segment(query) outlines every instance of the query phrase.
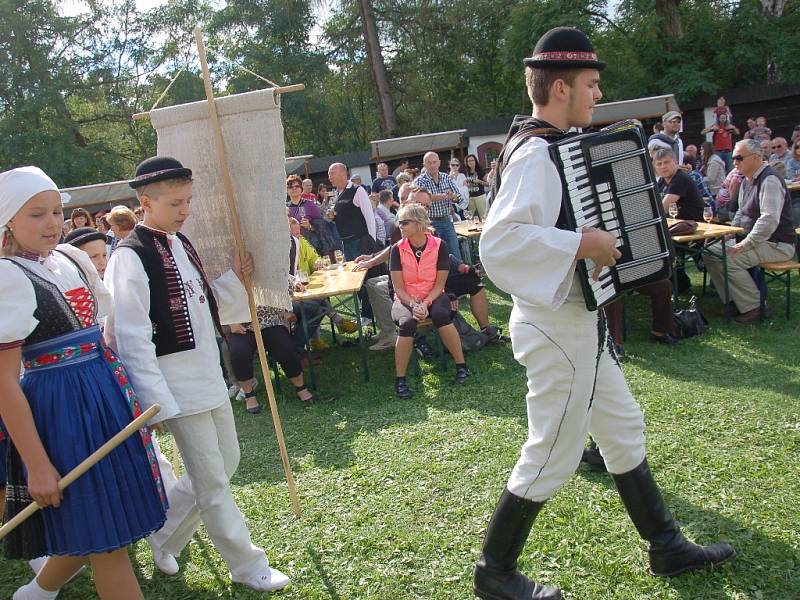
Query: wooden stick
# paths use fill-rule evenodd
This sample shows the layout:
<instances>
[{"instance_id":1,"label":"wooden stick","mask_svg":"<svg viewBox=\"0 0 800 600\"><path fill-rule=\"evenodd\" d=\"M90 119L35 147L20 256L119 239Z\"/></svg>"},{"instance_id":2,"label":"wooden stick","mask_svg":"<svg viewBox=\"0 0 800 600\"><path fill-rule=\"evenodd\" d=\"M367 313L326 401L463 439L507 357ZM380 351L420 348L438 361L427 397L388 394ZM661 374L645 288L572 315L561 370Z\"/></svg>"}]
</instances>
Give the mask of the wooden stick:
<instances>
[{"instance_id":1,"label":"wooden stick","mask_svg":"<svg viewBox=\"0 0 800 600\"><path fill-rule=\"evenodd\" d=\"M302 84L290 84L292 85L274 87L273 92L276 97L282 94L303 91L306 85ZM132 116L133 120L144 120L150 118L150 111L135 113Z\"/></svg>"},{"instance_id":2,"label":"wooden stick","mask_svg":"<svg viewBox=\"0 0 800 600\"><path fill-rule=\"evenodd\" d=\"M243 261L246 254L233 186L227 161L221 127L216 107L201 29L197 27L194 31L203 74L205 89L218 155L237 253ZM259 324L251 279L249 275L243 274L244 285L247 292L251 319L261 367L281 457L288 485L291 500L295 515L299 518L301 514L300 505L285 443L280 417L274 395L266 352Z\"/></svg>"},{"instance_id":3,"label":"wooden stick","mask_svg":"<svg viewBox=\"0 0 800 600\"><path fill-rule=\"evenodd\" d=\"M58 481L58 489L62 491L106 456L129 437L140 430L146 423L160 411L160 405L154 404L135 419L74 468L65 476ZM36 502L33 502L0 528L0 539L2 539L23 522L41 508Z\"/></svg>"}]
</instances>

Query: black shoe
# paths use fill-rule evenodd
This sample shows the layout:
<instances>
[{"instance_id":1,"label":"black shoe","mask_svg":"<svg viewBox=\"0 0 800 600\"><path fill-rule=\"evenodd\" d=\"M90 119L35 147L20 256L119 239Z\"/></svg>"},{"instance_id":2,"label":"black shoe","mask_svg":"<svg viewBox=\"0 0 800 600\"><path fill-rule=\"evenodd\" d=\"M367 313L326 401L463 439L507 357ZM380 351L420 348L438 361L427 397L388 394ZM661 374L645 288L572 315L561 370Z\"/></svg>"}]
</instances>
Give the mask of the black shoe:
<instances>
[{"instance_id":1,"label":"black shoe","mask_svg":"<svg viewBox=\"0 0 800 600\"><path fill-rule=\"evenodd\" d=\"M456 367L456 373L454 383L458 384L462 384L466 382L466 381L470 376L470 372L466 366Z\"/></svg>"},{"instance_id":2,"label":"black shoe","mask_svg":"<svg viewBox=\"0 0 800 600\"><path fill-rule=\"evenodd\" d=\"M661 335L657 335L652 333L649 336L649 341L655 343L671 346L675 346L679 343L678 339L669 333L665 333Z\"/></svg>"},{"instance_id":3,"label":"black shoe","mask_svg":"<svg viewBox=\"0 0 800 600\"><path fill-rule=\"evenodd\" d=\"M615 343L614 348L614 353L618 362L624 362L626 357L624 349L622 345L616 345Z\"/></svg>"},{"instance_id":4,"label":"black shoe","mask_svg":"<svg viewBox=\"0 0 800 600\"><path fill-rule=\"evenodd\" d=\"M261 413L263 409L261 405L257 404L256 406L252 407L246 408L246 411L251 414L257 414ZM255 398L257 394L256 394L255 388L250 392L245 394L245 403L250 398Z\"/></svg>"},{"instance_id":5,"label":"black shoe","mask_svg":"<svg viewBox=\"0 0 800 600\"><path fill-rule=\"evenodd\" d=\"M405 399L409 399L413 396L413 392L408 386L404 377L397 377L395 384L395 391L398 397Z\"/></svg>"},{"instance_id":6,"label":"black shoe","mask_svg":"<svg viewBox=\"0 0 800 600\"><path fill-rule=\"evenodd\" d=\"M620 475L612 475L626 509L641 537L649 542L650 573L656 576L676 576L688 571L699 569L712 569L735 557L735 549L728 543L718 543L708 546L700 546L689 541L684 537L666 506L659 489L652 476L646 458L640 465L631 471Z\"/></svg>"},{"instance_id":7,"label":"black shoe","mask_svg":"<svg viewBox=\"0 0 800 600\"><path fill-rule=\"evenodd\" d=\"M510 337L502 335L501 330L496 327L492 325L489 325L481 330L481 333L485 334L489 338L487 344L501 344L505 343L510 342Z\"/></svg>"},{"instance_id":8,"label":"black shoe","mask_svg":"<svg viewBox=\"0 0 800 600\"><path fill-rule=\"evenodd\" d=\"M591 439L590 446L583 449L581 461L587 464L590 470L596 472L606 472L607 468L604 460L594 440Z\"/></svg>"},{"instance_id":9,"label":"black shoe","mask_svg":"<svg viewBox=\"0 0 800 600\"><path fill-rule=\"evenodd\" d=\"M477 597L486 600L559 600L563 597L557 588L536 583L517 570L517 560L523 549L533 524L544 503L527 500L514 495L505 488L498 503L487 530L480 560L477 562L474 573L474 592Z\"/></svg>"}]
</instances>

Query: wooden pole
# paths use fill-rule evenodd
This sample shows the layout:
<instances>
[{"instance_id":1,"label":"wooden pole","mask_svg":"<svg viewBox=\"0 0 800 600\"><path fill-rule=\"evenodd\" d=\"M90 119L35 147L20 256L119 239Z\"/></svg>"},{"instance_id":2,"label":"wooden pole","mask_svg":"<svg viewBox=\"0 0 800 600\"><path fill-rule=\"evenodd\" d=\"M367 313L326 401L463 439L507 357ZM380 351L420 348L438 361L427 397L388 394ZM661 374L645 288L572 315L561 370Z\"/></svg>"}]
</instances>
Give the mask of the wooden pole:
<instances>
[{"instance_id":1,"label":"wooden pole","mask_svg":"<svg viewBox=\"0 0 800 600\"><path fill-rule=\"evenodd\" d=\"M246 253L241 230L234 190L227 162L221 127L216 107L201 29L197 27L194 31L202 70L210 117L214 133L216 147L218 155L237 253L243 261ZM294 512L297 517L301 516L300 505L285 443L280 417L275 399L266 352L259 324L251 279L249 275L243 274L244 285L247 292L251 319L261 368L266 389L274 426Z\"/></svg>"},{"instance_id":2,"label":"wooden pole","mask_svg":"<svg viewBox=\"0 0 800 600\"><path fill-rule=\"evenodd\" d=\"M160 411L160 405L154 404L106 442L74 468L58 482L58 489L62 491L96 464L132 435L137 432L152 418ZM0 528L0 539L2 539L23 522L41 508L36 502L32 502Z\"/></svg>"}]
</instances>

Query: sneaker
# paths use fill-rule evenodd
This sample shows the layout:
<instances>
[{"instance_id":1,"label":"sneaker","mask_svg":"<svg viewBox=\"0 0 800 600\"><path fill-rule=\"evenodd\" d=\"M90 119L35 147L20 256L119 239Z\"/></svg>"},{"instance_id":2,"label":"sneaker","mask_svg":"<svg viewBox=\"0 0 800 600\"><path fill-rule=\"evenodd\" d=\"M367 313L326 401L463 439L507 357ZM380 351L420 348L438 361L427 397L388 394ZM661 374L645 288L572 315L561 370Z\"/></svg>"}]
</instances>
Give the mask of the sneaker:
<instances>
[{"instance_id":1,"label":"sneaker","mask_svg":"<svg viewBox=\"0 0 800 600\"><path fill-rule=\"evenodd\" d=\"M337 324L337 328L339 332L344 334L358 332L358 324L351 320L347 319L343 319Z\"/></svg>"},{"instance_id":2,"label":"sneaker","mask_svg":"<svg viewBox=\"0 0 800 600\"><path fill-rule=\"evenodd\" d=\"M319 352L328 349L330 347L324 339L320 338L315 338L310 341L311 350L315 352Z\"/></svg>"},{"instance_id":3,"label":"sneaker","mask_svg":"<svg viewBox=\"0 0 800 600\"><path fill-rule=\"evenodd\" d=\"M649 341L654 343L663 344L661 345L676 346L680 341L669 333L665 333L661 335L657 335L652 333L649 336Z\"/></svg>"},{"instance_id":4,"label":"sneaker","mask_svg":"<svg viewBox=\"0 0 800 600\"><path fill-rule=\"evenodd\" d=\"M254 590L267 592L279 590L285 587L290 583L290 579L285 574L274 568L268 567L266 572L265 572L241 579L232 578L232 581L249 587Z\"/></svg>"},{"instance_id":5,"label":"sneaker","mask_svg":"<svg viewBox=\"0 0 800 600\"><path fill-rule=\"evenodd\" d=\"M594 472L606 472L607 468L605 462L596 445L593 444L589 447L584 448L582 453L581 462L586 463L590 470Z\"/></svg>"},{"instance_id":6,"label":"sneaker","mask_svg":"<svg viewBox=\"0 0 800 600\"><path fill-rule=\"evenodd\" d=\"M394 388L397 396L403 399L409 399L413 396L413 392L408 386L404 377L396 380Z\"/></svg>"},{"instance_id":7,"label":"sneaker","mask_svg":"<svg viewBox=\"0 0 800 600\"><path fill-rule=\"evenodd\" d=\"M414 344L414 348L417 352L420 357L425 360L430 360L434 357L434 353L432 349L424 339L420 338L421 339L415 339Z\"/></svg>"},{"instance_id":8,"label":"sneaker","mask_svg":"<svg viewBox=\"0 0 800 600\"><path fill-rule=\"evenodd\" d=\"M467 367L457 367L455 376L454 383L458 384L462 384L466 382L466 380L470 377L470 373Z\"/></svg>"},{"instance_id":9,"label":"sneaker","mask_svg":"<svg viewBox=\"0 0 800 600\"><path fill-rule=\"evenodd\" d=\"M396 336L388 337L389 336L383 337L380 336L375 339L375 341L369 348L370 350L377 351L388 349L394 347L396 342Z\"/></svg>"},{"instance_id":10,"label":"sneaker","mask_svg":"<svg viewBox=\"0 0 800 600\"><path fill-rule=\"evenodd\" d=\"M229 399L233 400L235 397L238 401L238 395L240 391L240 387L237 385L231 385L228 389L228 391Z\"/></svg>"},{"instance_id":11,"label":"sneaker","mask_svg":"<svg viewBox=\"0 0 800 600\"><path fill-rule=\"evenodd\" d=\"M179 566L174 556L168 553L160 551L151 544L151 548L153 556L153 560L156 567L163 573L171 576L177 574L179 571Z\"/></svg>"}]
</instances>

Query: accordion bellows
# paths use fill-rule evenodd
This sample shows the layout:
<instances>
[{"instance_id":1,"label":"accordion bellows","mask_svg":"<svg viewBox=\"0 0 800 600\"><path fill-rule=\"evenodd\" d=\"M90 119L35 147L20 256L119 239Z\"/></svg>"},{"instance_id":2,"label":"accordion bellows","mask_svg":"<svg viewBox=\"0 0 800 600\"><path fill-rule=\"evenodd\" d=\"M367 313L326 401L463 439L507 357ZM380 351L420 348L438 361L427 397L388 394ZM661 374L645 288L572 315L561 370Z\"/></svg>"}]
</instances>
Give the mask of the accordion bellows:
<instances>
[{"instance_id":1,"label":"accordion bellows","mask_svg":"<svg viewBox=\"0 0 800 600\"><path fill-rule=\"evenodd\" d=\"M280 114L280 106L271 89L216 98L216 102L245 245L254 258L255 268L253 283L256 304L291 310L287 286L289 239L285 200L286 196L284 134ZM151 121L158 134L158 155L175 157L193 171L194 182L190 216L182 231L189 237L199 254L209 278L214 279L230 268L235 246L224 186L221 163L217 151L207 100L157 109L150 112Z\"/></svg>"}]
</instances>

